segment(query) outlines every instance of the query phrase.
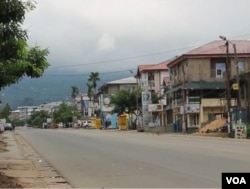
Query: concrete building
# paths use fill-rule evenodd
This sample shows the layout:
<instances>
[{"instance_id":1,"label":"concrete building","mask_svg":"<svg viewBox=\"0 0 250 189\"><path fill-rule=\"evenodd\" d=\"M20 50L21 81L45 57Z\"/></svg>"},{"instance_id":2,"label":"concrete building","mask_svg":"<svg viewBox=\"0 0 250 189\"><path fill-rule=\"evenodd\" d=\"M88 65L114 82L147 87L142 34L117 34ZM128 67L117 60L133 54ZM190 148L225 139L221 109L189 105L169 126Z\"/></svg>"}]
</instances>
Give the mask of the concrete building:
<instances>
[{"instance_id":1,"label":"concrete building","mask_svg":"<svg viewBox=\"0 0 250 189\"><path fill-rule=\"evenodd\" d=\"M171 61L169 60L156 64L144 65L139 65L137 71L136 77L138 80L138 84L140 88L141 88L143 92L152 92L156 93L158 97L162 97L160 98L162 99L157 102L158 106L150 105L152 102L148 105L142 107L143 111L144 112L148 110L148 107L161 107L151 111L155 111L154 112L150 112L152 115L151 121L148 124L153 125L159 125L163 126L167 124L167 117L165 109L166 103L166 99L164 91L166 85L169 85L169 74L168 63ZM145 122L144 125L148 125Z\"/></svg>"},{"instance_id":2,"label":"concrete building","mask_svg":"<svg viewBox=\"0 0 250 189\"><path fill-rule=\"evenodd\" d=\"M38 111L39 106L38 108L38 106L21 106L16 109L19 111L19 120L25 120L29 119L33 112Z\"/></svg>"},{"instance_id":3,"label":"concrete building","mask_svg":"<svg viewBox=\"0 0 250 189\"><path fill-rule=\"evenodd\" d=\"M137 90L138 85L137 83L137 79L134 77L127 77L129 78L125 78L108 82L101 86L98 90L99 105L99 109L103 124L104 123L106 119L107 120L111 121L111 126L112 128L116 128L117 126L117 118L116 114L112 114L113 107L111 103L110 102L110 96L113 94L115 94L122 90L126 90L130 91Z\"/></svg>"},{"instance_id":4,"label":"concrete building","mask_svg":"<svg viewBox=\"0 0 250 189\"><path fill-rule=\"evenodd\" d=\"M226 42L222 40L216 40L188 52L170 61L168 65L171 74L170 79L171 84L167 91L167 99L168 123L178 123L181 131L185 131L191 127L201 127L216 117L225 117L231 109L237 106L237 91L234 91L232 86L234 84L232 79L236 77L238 70L240 75L241 73L250 70L250 41L246 40L239 40L231 41L237 48L236 55L232 45L228 45L228 50L225 45ZM242 95L238 98L242 98L243 92Z\"/></svg>"}]
</instances>

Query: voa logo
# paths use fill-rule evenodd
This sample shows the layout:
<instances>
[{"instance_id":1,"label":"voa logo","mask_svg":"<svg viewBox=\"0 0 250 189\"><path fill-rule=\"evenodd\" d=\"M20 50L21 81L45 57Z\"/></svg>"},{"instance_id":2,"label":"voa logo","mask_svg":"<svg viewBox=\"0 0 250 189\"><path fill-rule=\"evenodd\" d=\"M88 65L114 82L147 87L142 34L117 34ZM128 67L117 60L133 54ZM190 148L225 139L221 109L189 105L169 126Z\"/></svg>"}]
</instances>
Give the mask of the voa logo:
<instances>
[{"instance_id":1,"label":"voa logo","mask_svg":"<svg viewBox=\"0 0 250 189\"><path fill-rule=\"evenodd\" d=\"M237 185L242 184L247 184L245 178L243 177L226 177L227 184L233 184Z\"/></svg>"}]
</instances>

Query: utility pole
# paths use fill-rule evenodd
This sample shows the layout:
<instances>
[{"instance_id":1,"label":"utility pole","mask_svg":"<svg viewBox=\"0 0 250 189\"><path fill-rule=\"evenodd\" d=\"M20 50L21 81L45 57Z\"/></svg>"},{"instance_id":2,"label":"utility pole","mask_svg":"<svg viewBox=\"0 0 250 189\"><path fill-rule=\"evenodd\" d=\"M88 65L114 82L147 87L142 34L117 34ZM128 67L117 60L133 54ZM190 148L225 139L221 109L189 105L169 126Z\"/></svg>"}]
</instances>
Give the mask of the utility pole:
<instances>
[{"instance_id":1,"label":"utility pole","mask_svg":"<svg viewBox=\"0 0 250 189\"><path fill-rule=\"evenodd\" d=\"M238 94L237 98L238 96L238 107L241 108L241 104L240 91L240 83L239 72L239 68L237 55L236 46L237 45L233 44L234 52L235 59L236 73L236 80L238 87L238 91L237 96Z\"/></svg>"},{"instance_id":2,"label":"utility pole","mask_svg":"<svg viewBox=\"0 0 250 189\"><path fill-rule=\"evenodd\" d=\"M222 40L226 41L225 45L226 47L226 71L227 77L226 81L227 85L227 106L228 122L228 129L229 137L233 136L232 135L232 131L231 116L231 87L230 83L231 73L230 74L231 70L231 69L229 61L229 43L227 39L225 38L227 37L219 36Z\"/></svg>"},{"instance_id":3,"label":"utility pole","mask_svg":"<svg viewBox=\"0 0 250 189\"><path fill-rule=\"evenodd\" d=\"M186 88L185 83L186 82L185 79L186 79L185 75L184 64L182 64L183 80L183 84L182 95L183 111L182 126L183 132L187 132L187 122L186 107L186 91L185 86Z\"/></svg>"},{"instance_id":4,"label":"utility pole","mask_svg":"<svg viewBox=\"0 0 250 189\"><path fill-rule=\"evenodd\" d=\"M240 83L239 70L238 59L237 55L236 44L233 44L234 52L235 59L236 73L236 80L238 88L237 91L238 89L237 94L237 98L239 115L239 120L241 124L241 92Z\"/></svg>"},{"instance_id":5,"label":"utility pole","mask_svg":"<svg viewBox=\"0 0 250 189\"><path fill-rule=\"evenodd\" d=\"M231 68L229 60L229 44L227 40L226 43L226 53L227 59L226 57L227 67L227 96L228 112L228 118L229 130L229 134L231 138L232 135L232 123L231 116L232 118L231 113L231 87L230 83L231 75Z\"/></svg>"},{"instance_id":6,"label":"utility pole","mask_svg":"<svg viewBox=\"0 0 250 189\"><path fill-rule=\"evenodd\" d=\"M84 116L83 103L83 97L81 93L80 106L81 104L81 112L83 118Z\"/></svg>"},{"instance_id":7,"label":"utility pole","mask_svg":"<svg viewBox=\"0 0 250 189\"><path fill-rule=\"evenodd\" d=\"M136 88L136 112L137 110L136 115L138 119L138 114L139 110L137 109L139 109L138 104L138 99L139 93L138 95L139 90L138 92L139 88L139 76L137 74L133 74L135 73L131 70L129 70L130 72L130 74L131 72L136 80L137 87Z\"/></svg>"}]
</instances>

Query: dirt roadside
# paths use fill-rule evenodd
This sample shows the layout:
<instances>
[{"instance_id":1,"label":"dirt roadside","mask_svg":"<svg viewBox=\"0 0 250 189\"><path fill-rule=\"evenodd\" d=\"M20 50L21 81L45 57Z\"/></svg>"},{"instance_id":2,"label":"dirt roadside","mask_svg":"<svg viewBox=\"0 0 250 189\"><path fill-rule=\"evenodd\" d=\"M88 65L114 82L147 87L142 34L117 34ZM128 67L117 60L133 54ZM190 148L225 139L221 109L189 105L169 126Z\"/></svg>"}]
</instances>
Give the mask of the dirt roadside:
<instances>
[{"instance_id":1,"label":"dirt roadside","mask_svg":"<svg viewBox=\"0 0 250 189\"><path fill-rule=\"evenodd\" d=\"M38 154L25 140L22 136L15 132L7 131L0 135L0 188L73 188L62 176L61 177L53 167L40 156Z\"/></svg>"}]
</instances>

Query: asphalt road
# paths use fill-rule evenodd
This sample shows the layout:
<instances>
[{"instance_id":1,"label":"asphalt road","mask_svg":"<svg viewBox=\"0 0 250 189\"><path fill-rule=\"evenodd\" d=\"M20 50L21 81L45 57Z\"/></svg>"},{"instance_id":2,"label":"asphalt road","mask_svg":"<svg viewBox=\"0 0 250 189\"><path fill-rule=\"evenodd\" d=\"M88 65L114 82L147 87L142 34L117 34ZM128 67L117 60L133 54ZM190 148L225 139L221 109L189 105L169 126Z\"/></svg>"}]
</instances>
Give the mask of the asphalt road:
<instances>
[{"instance_id":1,"label":"asphalt road","mask_svg":"<svg viewBox=\"0 0 250 189\"><path fill-rule=\"evenodd\" d=\"M65 178L69 181L72 186L79 188L100 188L104 187L121 188L189 188L221 188L221 172L250 172L250 140L242 140L192 136L173 135L169 134L159 135L126 131L112 131L96 130L74 129L59 129L55 130L43 129L27 129L23 128L17 130L37 151L43 157Z\"/></svg>"}]
</instances>

